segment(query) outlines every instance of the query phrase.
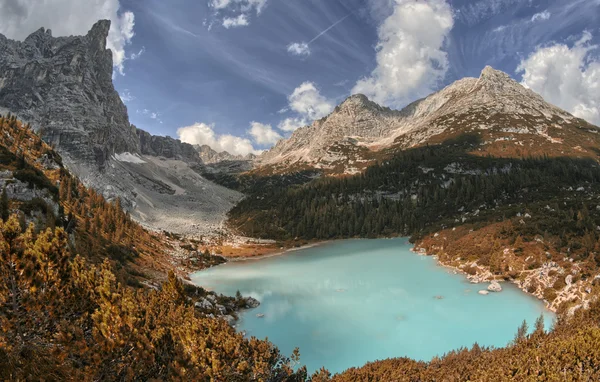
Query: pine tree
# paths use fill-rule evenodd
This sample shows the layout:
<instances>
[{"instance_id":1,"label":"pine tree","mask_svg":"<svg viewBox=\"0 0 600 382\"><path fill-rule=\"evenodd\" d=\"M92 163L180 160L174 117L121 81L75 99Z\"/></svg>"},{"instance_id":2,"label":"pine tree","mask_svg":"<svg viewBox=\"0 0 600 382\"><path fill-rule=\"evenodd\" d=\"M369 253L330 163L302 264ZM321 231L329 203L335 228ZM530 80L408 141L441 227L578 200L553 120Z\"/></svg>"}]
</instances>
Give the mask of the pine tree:
<instances>
[{"instance_id":1,"label":"pine tree","mask_svg":"<svg viewBox=\"0 0 600 382\"><path fill-rule=\"evenodd\" d=\"M6 187L4 187L2 192L0 196L0 216L1 218L5 223L9 216L10 211L9 206L9 202L6 190Z\"/></svg>"}]
</instances>

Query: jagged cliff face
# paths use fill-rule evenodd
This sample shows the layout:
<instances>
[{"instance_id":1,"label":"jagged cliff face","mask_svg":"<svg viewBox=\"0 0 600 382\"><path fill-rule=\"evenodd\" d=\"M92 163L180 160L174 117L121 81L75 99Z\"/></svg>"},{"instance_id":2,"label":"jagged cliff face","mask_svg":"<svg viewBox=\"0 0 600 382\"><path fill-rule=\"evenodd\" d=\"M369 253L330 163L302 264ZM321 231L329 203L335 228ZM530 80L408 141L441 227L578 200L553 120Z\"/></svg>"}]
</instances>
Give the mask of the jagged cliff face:
<instances>
[{"instance_id":1,"label":"jagged cliff face","mask_svg":"<svg viewBox=\"0 0 600 382\"><path fill-rule=\"evenodd\" d=\"M542 97L513 80L505 73L486 66L478 78L467 78L460 80L441 90L398 111L382 107L370 101L363 95L351 96L326 117L309 126L298 129L289 139L281 141L272 149L258 157L256 161L260 171L283 172L309 167L318 168L335 173L354 173L380 158L382 150L399 149L430 143L438 143L465 133L477 134L481 139L481 146L476 151L504 156L551 153L558 155L584 155L595 156L594 148L599 147L597 128L544 101Z\"/></svg>"},{"instance_id":2,"label":"jagged cliff face","mask_svg":"<svg viewBox=\"0 0 600 382\"><path fill-rule=\"evenodd\" d=\"M110 21L105 20L97 22L86 36L77 36L53 38L50 30L39 29L22 42L10 40L0 34L0 107L17 114L21 118L31 123L37 131L41 131L43 139L58 148L68 161L85 162L103 168L111 155L116 152L138 152L138 142L135 128L129 123L127 111L112 84L112 53L106 48L106 40L110 26Z\"/></svg>"},{"instance_id":3,"label":"jagged cliff face","mask_svg":"<svg viewBox=\"0 0 600 382\"><path fill-rule=\"evenodd\" d=\"M112 83L112 53L105 48L110 25L110 21L98 21L87 35L53 38L49 30L39 29L22 42L9 40L0 34L0 113L11 112L32 125L48 143L53 144L62 157L66 166L88 186L103 194L108 200L120 198L123 206L131 212L131 216L150 229L163 230L194 236L207 235L219 230L226 213L243 195L215 184L200 175L202 168L200 156L193 146L168 137L154 136L129 124L127 111Z\"/></svg>"},{"instance_id":4,"label":"jagged cliff face","mask_svg":"<svg viewBox=\"0 0 600 382\"><path fill-rule=\"evenodd\" d=\"M141 154L155 156L161 156L166 158L179 159L190 162L201 162L201 159L193 146L170 137L155 136L143 130L135 128L139 142L139 150Z\"/></svg>"}]
</instances>

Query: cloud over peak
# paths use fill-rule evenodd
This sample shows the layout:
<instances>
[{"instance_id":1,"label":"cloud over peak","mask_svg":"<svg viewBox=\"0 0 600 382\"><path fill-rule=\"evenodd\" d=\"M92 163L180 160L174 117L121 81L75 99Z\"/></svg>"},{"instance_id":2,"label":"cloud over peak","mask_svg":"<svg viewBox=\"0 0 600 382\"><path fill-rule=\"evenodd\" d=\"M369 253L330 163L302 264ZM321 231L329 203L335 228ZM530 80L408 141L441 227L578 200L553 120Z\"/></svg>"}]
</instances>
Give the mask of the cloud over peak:
<instances>
[{"instance_id":1,"label":"cloud over peak","mask_svg":"<svg viewBox=\"0 0 600 382\"><path fill-rule=\"evenodd\" d=\"M598 50L599 46L591 44L592 34L586 31L579 40L570 47L568 45L559 43L539 48L521 62L517 69L517 73L522 73L522 84L537 92L550 102L570 112L576 116L585 119L593 124L600 125L600 66L600 60L592 55L592 51Z\"/></svg>"},{"instance_id":2,"label":"cloud over peak","mask_svg":"<svg viewBox=\"0 0 600 382\"><path fill-rule=\"evenodd\" d=\"M443 51L445 40L453 26L453 13L449 4L443 0L420 1L416 0L396 0L393 6L393 13L379 26L376 53L377 66L370 75L359 80L353 88L352 93L361 93L380 104L392 107L401 107L411 100L431 93L444 78L448 67L447 54Z\"/></svg>"},{"instance_id":3,"label":"cloud over peak","mask_svg":"<svg viewBox=\"0 0 600 382\"><path fill-rule=\"evenodd\" d=\"M256 143L262 145L270 145L274 144L278 141L283 138L280 134L273 129L271 125L267 124L263 124L258 122L253 121L250 128L249 133L253 138Z\"/></svg>"},{"instance_id":4,"label":"cloud over peak","mask_svg":"<svg viewBox=\"0 0 600 382\"><path fill-rule=\"evenodd\" d=\"M278 128L283 131L294 131L299 128L308 125L313 121L324 117L333 111L335 106L333 102L322 95L313 82L307 81L297 87L288 98L288 106L289 110L298 114L294 117L287 118L279 123Z\"/></svg>"},{"instance_id":5,"label":"cloud over peak","mask_svg":"<svg viewBox=\"0 0 600 382\"><path fill-rule=\"evenodd\" d=\"M207 145L217 152L221 152L225 151L231 154L244 156L250 154L257 154L261 152L254 149L252 143L249 139L227 134L217 134L214 130L214 125L210 125L198 122L190 126L182 127L177 130L178 137L182 142L194 145Z\"/></svg>"}]
</instances>

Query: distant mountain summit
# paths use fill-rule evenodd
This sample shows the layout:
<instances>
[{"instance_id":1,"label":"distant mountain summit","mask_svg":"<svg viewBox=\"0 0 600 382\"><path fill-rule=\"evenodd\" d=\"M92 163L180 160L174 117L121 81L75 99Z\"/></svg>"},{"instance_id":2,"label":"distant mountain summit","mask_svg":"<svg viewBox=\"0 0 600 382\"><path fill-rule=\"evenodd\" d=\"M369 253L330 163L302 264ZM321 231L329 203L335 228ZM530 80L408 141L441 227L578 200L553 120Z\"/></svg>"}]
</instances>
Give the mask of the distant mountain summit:
<instances>
[{"instance_id":1,"label":"distant mountain summit","mask_svg":"<svg viewBox=\"0 0 600 382\"><path fill-rule=\"evenodd\" d=\"M343 172L350 173L358 171L381 157L382 149L401 149L431 143L438 143L461 134L470 133L478 135L481 139L481 146L476 150L500 156L535 155L554 155L595 156L593 149L598 147L597 128L559 108L544 101L542 97L513 80L507 74L487 66L483 70L479 78L464 78L429 96L413 103L398 111L380 106L360 94L349 97L328 116L294 132L289 139L280 141L277 145L257 158L256 162L259 168L277 173L311 167L335 173Z\"/></svg>"},{"instance_id":2,"label":"distant mountain summit","mask_svg":"<svg viewBox=\"0 0 600 382\"><path fill-rule=\"evenodd\" d=\"M220 162L229 161L252 161L257 157L253 154L249 154L245 156L239 155L233 155L226 151L218 152L207 145L193 145L196 151L204 164L215 164Z\"/></svg>"}]
</instances>

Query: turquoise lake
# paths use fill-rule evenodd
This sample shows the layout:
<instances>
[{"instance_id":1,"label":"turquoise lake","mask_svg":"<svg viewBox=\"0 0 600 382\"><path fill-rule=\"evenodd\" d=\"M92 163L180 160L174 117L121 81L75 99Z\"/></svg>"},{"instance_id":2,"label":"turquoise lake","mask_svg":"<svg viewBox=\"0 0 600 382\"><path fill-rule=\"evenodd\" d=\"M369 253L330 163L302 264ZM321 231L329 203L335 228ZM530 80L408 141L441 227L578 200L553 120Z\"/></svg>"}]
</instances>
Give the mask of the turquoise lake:
<instances>
[{"instance_id":1,"label":"turquoise lake","mask_svg":"<svg viewBox=\"0 0 600 382\"><path fill-rule=\"evenodd\" d=\"M532 327L539 314L544 314L546 327L551 327L554 315L545 309L541 302L508 283L502 283L504 291L487 295L477 294L488 284L470 284L465 277L438 265L433 257L420 256L410 251L411 246L406 239L391 239L338 241L289 252L285 255L255 260L232 262L193 274L192 279L196 284L223 294L233 295L237 292L257 298L262 306L243 313L236 329L259 338L267 338L289 356L295 347L300 347L301 361L311 372L324 365L333 373L374 360L405 356L421 360L428 360L451 350L477 343L488 346L503 347L511 341L523 319Z\"/></svg>"}]
</instances>

